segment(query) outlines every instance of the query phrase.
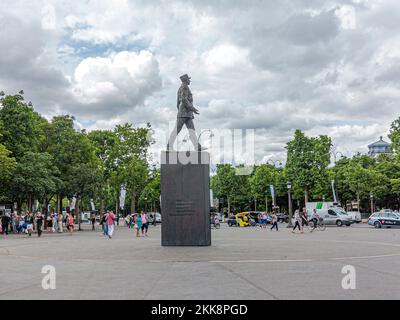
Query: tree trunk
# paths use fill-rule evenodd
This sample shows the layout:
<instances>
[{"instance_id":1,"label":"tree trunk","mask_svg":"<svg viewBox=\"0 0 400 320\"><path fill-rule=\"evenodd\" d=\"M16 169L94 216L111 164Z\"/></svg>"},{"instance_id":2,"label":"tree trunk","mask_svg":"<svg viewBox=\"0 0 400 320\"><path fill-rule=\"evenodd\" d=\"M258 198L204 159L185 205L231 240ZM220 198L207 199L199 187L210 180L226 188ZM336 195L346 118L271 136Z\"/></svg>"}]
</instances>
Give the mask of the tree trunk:
<instances>
[{"instance_id":1,"label":"tree trunk","mask_svg":"<svg viewBox=\"0 0 400 320\"><path fill-rule=\"evenodd\" d=\"M104 211L104 198L102 194L100 202L100 216L103 217L104 213L105 209Z\"/></svg>"},{"instance_id":2,"label":"tree trunk","mask_svg":"<svg viewBox=\"0 0 400 320\"><path fill-rule=\"evenodd\" d=\"M266 195L265 199L266 211L267 213L268 211L268 198Z\"/></svg>"},{"instance_id":3,"label":"tree trunk","mask_svg":"<svg viewBox=\"0 0 400 320\"><path fill-rule=\"evenodd\" d=\"M131 213L134 214L136 210L136 192L132 192L131 197Z\"/></svg>"},{"instance_id":4,"label":"tree trunk","mask_svg":"<svg viewBox=\"0 0 400 320\"><path fill-rule=\"evenodd\" d=\"M305 188L305 207L307 205L308 199L308 188Z\"/></svg>"},{"instance_id":5,"label":"tree trunk","mask_svg":"<svg viewBox=\"0 0 400 320\"><path fill-rule=\"evenodd\" d=\"M32 197L29 193L28 200L28 211L30 212L34 211L31 209L33 209L32 206L33 208L32 201Z\"/></svg>"},{"instance_id":6,"label":"tree trunk","mask_svg":"<svg viewBox=\"0 0 400 320\"><path fill-rule=\"evenodd\" d=\"M227 198L228 204L228 215L229 215L231 210L230 209L230 201L229 197Z\"/></svg>"},{"instance_id":7,"label":"tree trunk","mask_svg":"<svg viewBox=\"0 0 400 320\"><path fill-rule=\"evenodd\" d=\"M117 226L119 226L119 200L117 196L116 203L116 208L115 215L117 219Z\"/></svg>"},{"instance_id":8,"label":"tree trunk","mask_svg":"<svg viewBox=\"0 0 400 320\"><path fill-rule=\"evenodd\" d=\"M60 194L58 195L57 196L57 213L61 213L60 212L62 213L62 201L63 199L61 194Z\"/></svg>"},{"instance_id":9,"label":"tree trunk","mask_svg":"<svg viewBox=\"0 0 400 320\"><path fill-rule=\"evenodd\" d=\"M81 228L80 223L79 204L79 198L77 195L76 199L75 208L75 223L78 224L78 229L80 232Z\"/></svg>"}]
</instances>

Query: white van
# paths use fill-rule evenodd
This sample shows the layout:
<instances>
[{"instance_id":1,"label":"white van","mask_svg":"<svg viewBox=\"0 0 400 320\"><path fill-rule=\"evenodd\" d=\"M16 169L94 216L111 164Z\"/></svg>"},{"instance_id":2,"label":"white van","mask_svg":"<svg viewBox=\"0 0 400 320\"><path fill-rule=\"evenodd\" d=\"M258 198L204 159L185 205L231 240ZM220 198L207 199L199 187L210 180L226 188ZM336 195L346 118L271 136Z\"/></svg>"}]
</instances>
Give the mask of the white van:
<instances>
[{"instance_id":1,"label":"white van","mask_svg":"<svg viewBox=\"0 0 400 320\"><path fill-rule=\"evenodd\" d=\"M326 225L335 225L339 227L344 225L349 226L354 222L353 217L347 214L342 207L332 202L309 202L306 204L306 208L309 215L309 220L313 219L314 208L317 214L321 217Z\"/></svg>"},{"instance_id":2,"label":"white van","mask_svg":"<svg viewBox=\"0 0 400 320\"><path fill-rule=\"evenodd\" d=\"M347 211L347 214L351 216L353 220L353 222L357 223L361 223L362 221L361 213L357 211Z\"/></svg>"}]
</instances>

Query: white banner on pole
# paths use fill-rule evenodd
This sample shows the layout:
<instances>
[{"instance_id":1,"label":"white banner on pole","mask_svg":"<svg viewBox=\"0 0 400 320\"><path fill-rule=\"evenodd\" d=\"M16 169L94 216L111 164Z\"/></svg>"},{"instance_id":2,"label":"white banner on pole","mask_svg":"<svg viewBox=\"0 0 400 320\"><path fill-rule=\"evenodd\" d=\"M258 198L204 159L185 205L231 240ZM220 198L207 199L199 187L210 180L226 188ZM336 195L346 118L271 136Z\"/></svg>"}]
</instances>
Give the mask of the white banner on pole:
<instances>
[{"instance_id":1,"label":"white banner on pole","mask_svg":"<svg viewBox=\"0 0 400 320\"><path fill-rule=\"evenodd\" d=\"M125 206L126 190L124 186L122 186L120 192L120 199L119 197L120 203L120 209L122 209L123 210Z\"/></svg>"},{"instance_id":2,"label":"white banner on pole","mask_svg":"<svg viewBox=\"0 0 400 320\"><path fill-rule=\"evenodd\" d=\"M276 205L275 200L275 190L273 185L270 185L270 189L273 205L273 209L274 209Z\"/></svg>"},{"instance_id":3,"label":"white banner on pole","mask_svg":"<svg viewBox=\"0 0 400 320\"><path fill-rule=\"evenodd\" d=\"M332 180L331 182L332 186L332 190L334 198L334 203L337 203L338 202L335 188L335 180Z\"/></svg>"},{"instance_id":4,"label":"white banner on pole","mask_svg":"<svg viewBox=\"0 0 400 320\"><path fill-rule=\"evenodd\" d=\"M96 211L94 203L94 201L92 198L90 201L91 206L91 210L94 211Z\"/></svg>"},{"instance_id":5,"label":"white banner on pole","mask_svg":"<svg viewBox=\"0 0 400 320\"><path fill-rule=\"evenodd\" d=\"M70 208L71 210L75 208L76 201L76 197L74 196L71 201L70 204Z\"/></svg>"},{"instance_id":6,"label":"white banner on pole","mask_svg":"<svg viewBox=\"0 0 400 320\"><path fill-rule=\"evenodd\" d=\"M214 198L213 195L213 191L214 190L210 189L210 206L213 207L214 205L214 200L213 202Z\"/></svg>"}]
</instances>

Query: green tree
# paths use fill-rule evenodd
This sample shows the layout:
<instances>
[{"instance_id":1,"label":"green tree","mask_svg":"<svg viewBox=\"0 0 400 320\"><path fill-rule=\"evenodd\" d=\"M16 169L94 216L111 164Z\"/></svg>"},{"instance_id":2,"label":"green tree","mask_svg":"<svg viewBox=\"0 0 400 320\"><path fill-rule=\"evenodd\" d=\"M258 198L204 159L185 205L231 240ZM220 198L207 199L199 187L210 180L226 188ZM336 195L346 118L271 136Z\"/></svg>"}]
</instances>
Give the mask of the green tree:
<instances>
[{"instance_id":1,"label":"green tree","mask_svg":"<svg viewBox=\"0 0 400 320\"><path fill-rule=\"evenodd\" d=\"M359 163L357 163L357 159L349 162L345 169L344 175L345 183L348 187L351 192L356 195L359 208L360 206L360 201L363 199L368 198L371 192L375 194L379 194L380 190L380 186L385 177L374 169L372 168L365 168Z\"/></svg>"},{"instance_id":2,"label":"green tree","mask_svg":"<svg viewBox=\"0 0 400 320\"><path fill-rule=\"evenodd\" d=\"M304 133L297 129L294 135L294 139L287 144L287 156L286 171L287 177L292 183L294 187L294 194L299 197L302 192L305 197L305 202L308 202L309 194L314 195L320 193L324 185L330 182L328 180L327 169L330 163L330 150L332 146L331 140L328 136L322 135L318 137L306 137Z\"/></svg>"},{"instance_id":3,"label":"green tree","mask_svg":"<svg viewBox=\"0 0 400 320\"><path fill-rule=\"evenodd\" d=\"M227 204L228 212L231 213L231 202L235 196L238 191L236 187L236 178L235 169L229 164L219 164L217 166L216 175L212 177L211 182L211 187L215 196L219 198L223 198L227 200Z\"/></svg>"},{"instance_id":4,"label":"green tree","mask_svg":"<svg viewBox=\"0 0 400 320\"><path fill-rule=\"evenodd\" d=\"M117 171L116 160L117 152L116 154L117 136L113 131L103 130L96 130L89 133L88 136L94 147L96 156L100 161L99 166L99 175L100 185L97 193L99 197L100 201L100 212L102 216L105 211L105 202L108 206L112 203L107 203L106 199L109 198L112 193L112 189L110 185L110 180L113 172Z\"/></svg>"},{"instance_id":5,"label":"green tree","mask_svg":"<svg viewBox=\"0 0 400 320\"><path fill-rule=\"evenodd\" d=\"M110 181L115 193L115 198L117 202L119 191L122 185L125 185L131 201L131 212L136 212L136 202L143 189L148 184L149 169L147 157L148 157L148 149L153 142L153 141L149 139L149 134L151 127L149 123L145 128L136 128L130 124L124 124L126 125L116 127L114 131L117 139L114 150L114 157L115 170L111 173L111 177Z\"/></svg>"},{"instance_id":6,"label":"green tree","mask_svg":"<svg viewBox=\"0 0 400 320\"><path fill-rule=\"evenodd\" d=\"M71 193L69 184L71 171L73 167L77 162L76 156L76 152L79 152L79 148L77 148L76 137L77 134L74 128L74 118L68 115L54 117L52 120L45 128L45 139L42 147L42 151L47 152L52 155L54 163L58 167L60 183L59 183L57 191L56 211L60 211L62 206L62 200Z\"/></svg>"},{"instance_id":7,"label":"green tree","mask_svg":"<svg viewBox=\"0 0 400 320\"><path fill-rule=\"evenodd\" d=\"M400 117L394 121L393 122L391 125L389 137L392 142L392 146L396 153L399 153L400 151Z\"/></svg>"},{"instance_id":8,"label":"green tree","mask_svg":"<svg viewBox=\"0 0 400 320\"><path fill-rule=\"evenodd\" d=\"M1 99L0 120L2 127L0 141L11 153L14 158L18 161L23 157L26 152L39 152L44 139L45 139L44 128L48 121L34 111L33 107L25 103L22 95L15 95L13 96L6 96Z\"/></svg>"},{"instance_id":9,"label":"green tree","mask_svg":"<svg viewBox=\"0 0 400 320\"><path fill-rule=\"evenodd\" d=\"M56 191L59 180L57 177L58 173L58 169L54 166L52 156L47 153L42 153L26 152L17 164L10 185L9 184L10 197L17 203L18 211L20 211L22 203L27 199L28 206L28 210L32 211L33 203L34 200L41 200L46 211L49 200Z\"/></svg>"},{"instance_id":10,"label":"green tree","mask_svg":"<svg viewBox=\"0 0 400 320\"><path fill-rule=\"evenodd\" d=\"M76 197L75 210L75 217L76 221L79 225L80 230L80 202L84 197L91 198L93 197L98 187L101 182L99 168L95 162L90 163L79 163L74 166L71 171L69 184L74 196Z\"/></svg>"},{"instance_id":11,"label":"green tree","mask_svg":"<svg viewBox=\"0 0 400 320\"><path fill-rule=\"evenodd\" d=\"M14 158L10 157L11 152L7 150L4 145L0 144L0 185L4 186L0 189L0 201L1 201L7 198L7 192L6 190L8 189L9 183L13 175L14 171L16 167L16 162Z\"/></svg>"},{"instance_id":12,"label":"green tree","mask_svg":"<svg viewBox=\"0 0 400 320\"><path fill-rule=\"evenodd\" d=\"M254 172L249 178L250 189L253 197L258 201L265 202L265 207L268 208L268 197L273 202L272 196L270 192L270 185L274 185L275 189L275 192L277 192L280 186L279 175L282 170L278 169L273 166L269 164L264 164L257 167Z\"/></svg>"},{"instance_id":13,"label":"green tree","mask_svg":"<svg viewBox=\"0 0 400 320\"><path fill-rule=\"evenodd\" d=\"M148 178L148 182L141 194L139 200L142 203L144 203L146 198L149 205L150 203L153 211L157 211L157 206L159 203L160 196L161 192L160 175L160 170L156 168L153 168Z\"/></svg>"}]
</instances>

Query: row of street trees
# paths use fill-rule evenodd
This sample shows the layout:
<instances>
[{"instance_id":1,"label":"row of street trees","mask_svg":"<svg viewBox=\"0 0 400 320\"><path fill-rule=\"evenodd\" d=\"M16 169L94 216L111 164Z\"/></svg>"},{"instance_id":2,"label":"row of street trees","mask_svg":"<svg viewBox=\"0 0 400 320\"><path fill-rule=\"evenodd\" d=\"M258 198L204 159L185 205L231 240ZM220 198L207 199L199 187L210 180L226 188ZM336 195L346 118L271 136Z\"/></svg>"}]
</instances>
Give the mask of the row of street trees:
<instances>
[{"instance_id":1,"label":"row of street trees","mask_svg":"<svg viewBox=\"0 0 400 320\"><path fill-rule=\"evenodd\" d=\"M22 92L16 95L2 95L0 102L0 184L0 203L16 203L18 211L27 210L32 212L36 199L45 214L49 205L57 212L68 206L70 200L75 196L75 213L89 208L91 198L103 214L106 209L118 209L120 190L123 185L127 191L127 200L130 204L128 211L135 212L144 206L145 200L155 207L159 204L160 189L158 169L149 166L149 158L148 149L153 142L150 138L151 126L135 127L130 124L116 126L113 130L98 130L89 132L77 130L74 125L75 118L67 115L54 117L50 122L36 112L30 102L26 104Z\"/></svg>"},{"instance_id":2,"label":"row of street trees","mask_svg":"<svg viewBox=\"0 0 400 320\"><path fill-rule=\"evenodd\" d=\"M381 155L375 158L359 154L355 155L351 158L343 157L331 166L332 148L331 138L325 135L314 137L308 137L299 130L295 131L293 139L287 143L287 158L285 166L278 166L268 163L256 166L252 174L247 176L236 175L236 171L234 167L228 164L218 165L216 175L212 177L211 182L214 196L220 200L220 206L229 212L233 211L260 210L271 209L273 202L270 185L274 186L276 201L281 208L288 206L288 195L287 182L291 181L293 199L300 207L309 201L334 201L331 182L334 181L340 202L344 206L356 200L363 211L371 210L370 201L373 197L374 206L396 208L400 207L400 118L392 123L390 137L395 153Z\"/></svg>"}]
</instances>

